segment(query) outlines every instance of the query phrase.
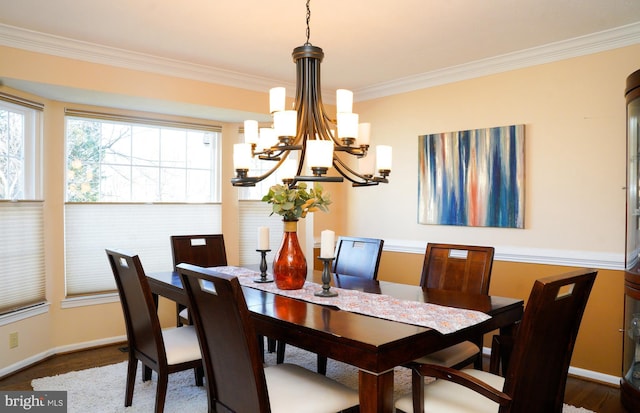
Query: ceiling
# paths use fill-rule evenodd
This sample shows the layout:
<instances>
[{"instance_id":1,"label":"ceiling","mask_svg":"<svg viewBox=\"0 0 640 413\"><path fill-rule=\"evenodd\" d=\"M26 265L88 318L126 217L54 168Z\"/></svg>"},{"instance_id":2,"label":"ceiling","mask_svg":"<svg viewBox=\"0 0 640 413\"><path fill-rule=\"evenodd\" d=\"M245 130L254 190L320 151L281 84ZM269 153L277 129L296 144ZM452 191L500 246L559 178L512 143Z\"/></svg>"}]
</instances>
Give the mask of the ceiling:
<instances>
[{"instance_id":1,"label":"ceiling","mask_svg":"<svg viewBox=\"0 0 640 413\"><path fill-rule=\"evenodd\" d=\"M518 55L522 66L527 61L523 56L540 56L544 50L547 57L563 48L590 52L584 45L596 42L603 48L640 42L640 0L356 0L314 0L310 6L310 43L323 48L325 55L322 65L322 89L346 88L367 98L424 86L425 79L460 73L466 69L483 67L483 63L513 61ZM295 83L295 66L291 57L292 49L306 42L305 0L239 0L233 1L191 0L187 2L154 0L79 1L75 0L0 0L0 45L36 49L46 43L58 46L45 49L46 53L71 55L89 60L108 55L117 66L119 57L126 56L167 67L190 68L191 72L219 78L220 83L234 83L266 91L268 86L285 85L289 87Z\"/></svg>"}]
</instances>

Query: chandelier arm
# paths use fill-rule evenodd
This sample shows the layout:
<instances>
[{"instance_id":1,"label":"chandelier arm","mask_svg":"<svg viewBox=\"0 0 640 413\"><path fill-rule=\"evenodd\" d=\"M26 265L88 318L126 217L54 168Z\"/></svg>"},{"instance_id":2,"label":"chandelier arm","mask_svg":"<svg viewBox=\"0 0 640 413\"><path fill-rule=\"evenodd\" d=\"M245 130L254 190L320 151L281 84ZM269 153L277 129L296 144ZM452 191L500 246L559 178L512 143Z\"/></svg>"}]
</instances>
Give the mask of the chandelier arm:
<instances>
[{"instance_id":1,"label":"chandelier arm","mask_svg":"<svg viewBox=\"0 0 640 413\"><path fill-rule=\"evenodd\" d=\"M274 167L265 173L261 175L252 177L236 177L231 179L232 185L235 186L255 186L255 184L262 181L267 178L275 172L283 163L287 158L290 152L291 151L283 151L282 156Z\"/></svg>"},{"instance_id":2,"label":"chandelier arm","mask_svg":"<svg viewBox=\"0 0 640 413\"><path fill-rule=\"evenodd\" d=\"M368 177L357 172L351 168L341 159L337 156L334 156L333 161L334 168L342 175L346 178L352 182L357 183L356 178L350 178L349 174L356 177L362 181L361 183L365 183L373 180L373 177Z\"/></svg>"}]
</instances>

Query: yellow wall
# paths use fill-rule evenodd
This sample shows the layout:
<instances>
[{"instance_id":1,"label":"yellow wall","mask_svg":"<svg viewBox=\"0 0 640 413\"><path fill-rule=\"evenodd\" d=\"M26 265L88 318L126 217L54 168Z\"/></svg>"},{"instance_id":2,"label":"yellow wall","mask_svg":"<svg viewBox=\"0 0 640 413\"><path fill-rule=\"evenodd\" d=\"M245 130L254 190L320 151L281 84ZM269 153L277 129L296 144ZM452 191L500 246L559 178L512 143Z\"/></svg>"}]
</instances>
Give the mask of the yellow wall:
<instances>
[{"instance_id":1,"label":"yellow wall","mask_svg":"<svg viewBox=\"0 0 640 413\"><path fill-rule=\"evenodd\" d=\"M335 200L330 213L314 216L314 234L325 228L334 228L338 234L378 237L386 239L379 278L417 284L422 262L422 252L426 241L494 245L498 253L492 277L491 294L527 298L534 278L597 262L595 257L604 259L606 270L601 270L581 328L572 365L606 375L619 376L621 367L623 282L625 207L625 127L624 81L627 75L640 67L640 45L382 98L355 103L362 120L372 122L372 144L392 144L395 159L390 184L373 188L327 187ZM526 182L525 229L473 228L417 225L417 142L420 134L516 124L526 124ZM63 351L125 335L119 303L64 309L60 305L64 298L63 235L64 159L63 110L67 104L25 95L45 103L45 215L47 279L47 297L51 305L50 313L0 327L0 342L7 343L8 333L19 331L21 346L11 350L0 347L0 370L24 364L55 351ZM236 88L55 57L0 46L0 80L13 79L145 99L261 113L265 112L268 95ZM223 227L230 263L238 262L238 224L236 188L223 184ZM210 121L223 126L223 183L231 178L231 145L236 141L238 125ZM162 302L163 322L167 325L173 321L173 308L169 302Z\"/></svg>"}]
</instances>

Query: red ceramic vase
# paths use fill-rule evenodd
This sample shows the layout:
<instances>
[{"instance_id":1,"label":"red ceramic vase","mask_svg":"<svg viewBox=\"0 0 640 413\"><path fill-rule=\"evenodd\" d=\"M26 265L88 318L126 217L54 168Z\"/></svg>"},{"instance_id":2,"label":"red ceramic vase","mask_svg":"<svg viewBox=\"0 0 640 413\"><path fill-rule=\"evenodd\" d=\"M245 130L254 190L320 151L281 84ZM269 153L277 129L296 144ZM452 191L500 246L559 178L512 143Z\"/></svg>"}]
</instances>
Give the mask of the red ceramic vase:
<instances>
[{"instance_id":1,"label":"red ceramic vase","mask_svg":"<svg viewBox=\"0 0 640 413\"><path fill-rule=\"evenodd\" d=\"M302 288L306 279L307 271L307 266L306 259L300 246L297 235L297 220L295 221L284 221L284 235L281 246L274 259L273 268L274 280L277 287L283 290L290 290Z\"/></svg>"}]
</instances>

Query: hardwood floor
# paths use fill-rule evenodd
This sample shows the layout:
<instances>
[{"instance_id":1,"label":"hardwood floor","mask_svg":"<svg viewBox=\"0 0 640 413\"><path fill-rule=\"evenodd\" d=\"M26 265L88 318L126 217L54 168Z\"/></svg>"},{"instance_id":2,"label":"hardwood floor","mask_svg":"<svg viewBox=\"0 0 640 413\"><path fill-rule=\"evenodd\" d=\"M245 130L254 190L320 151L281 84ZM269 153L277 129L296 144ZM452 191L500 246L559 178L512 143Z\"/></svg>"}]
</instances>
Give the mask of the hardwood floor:
<instances>
[{"instance_id":1,"label":"hardwood floor","mask_svg":"<svg viewBox=\"0 0 640 413\"><path fill-rule=\"evenodd\" d=\"M0 390L32 390L31 379L65 373L71 371L107 365L123 361L127 358L126 353L120 350L126 343L123 343L66 354L57 355L35 365L1 379L0 380ZM600 413L627 413L620 402L620 393L618 388L607 385L570 377L568 381L565 396L565 403L584 408Z\"/></svg>"}]
</instances>

